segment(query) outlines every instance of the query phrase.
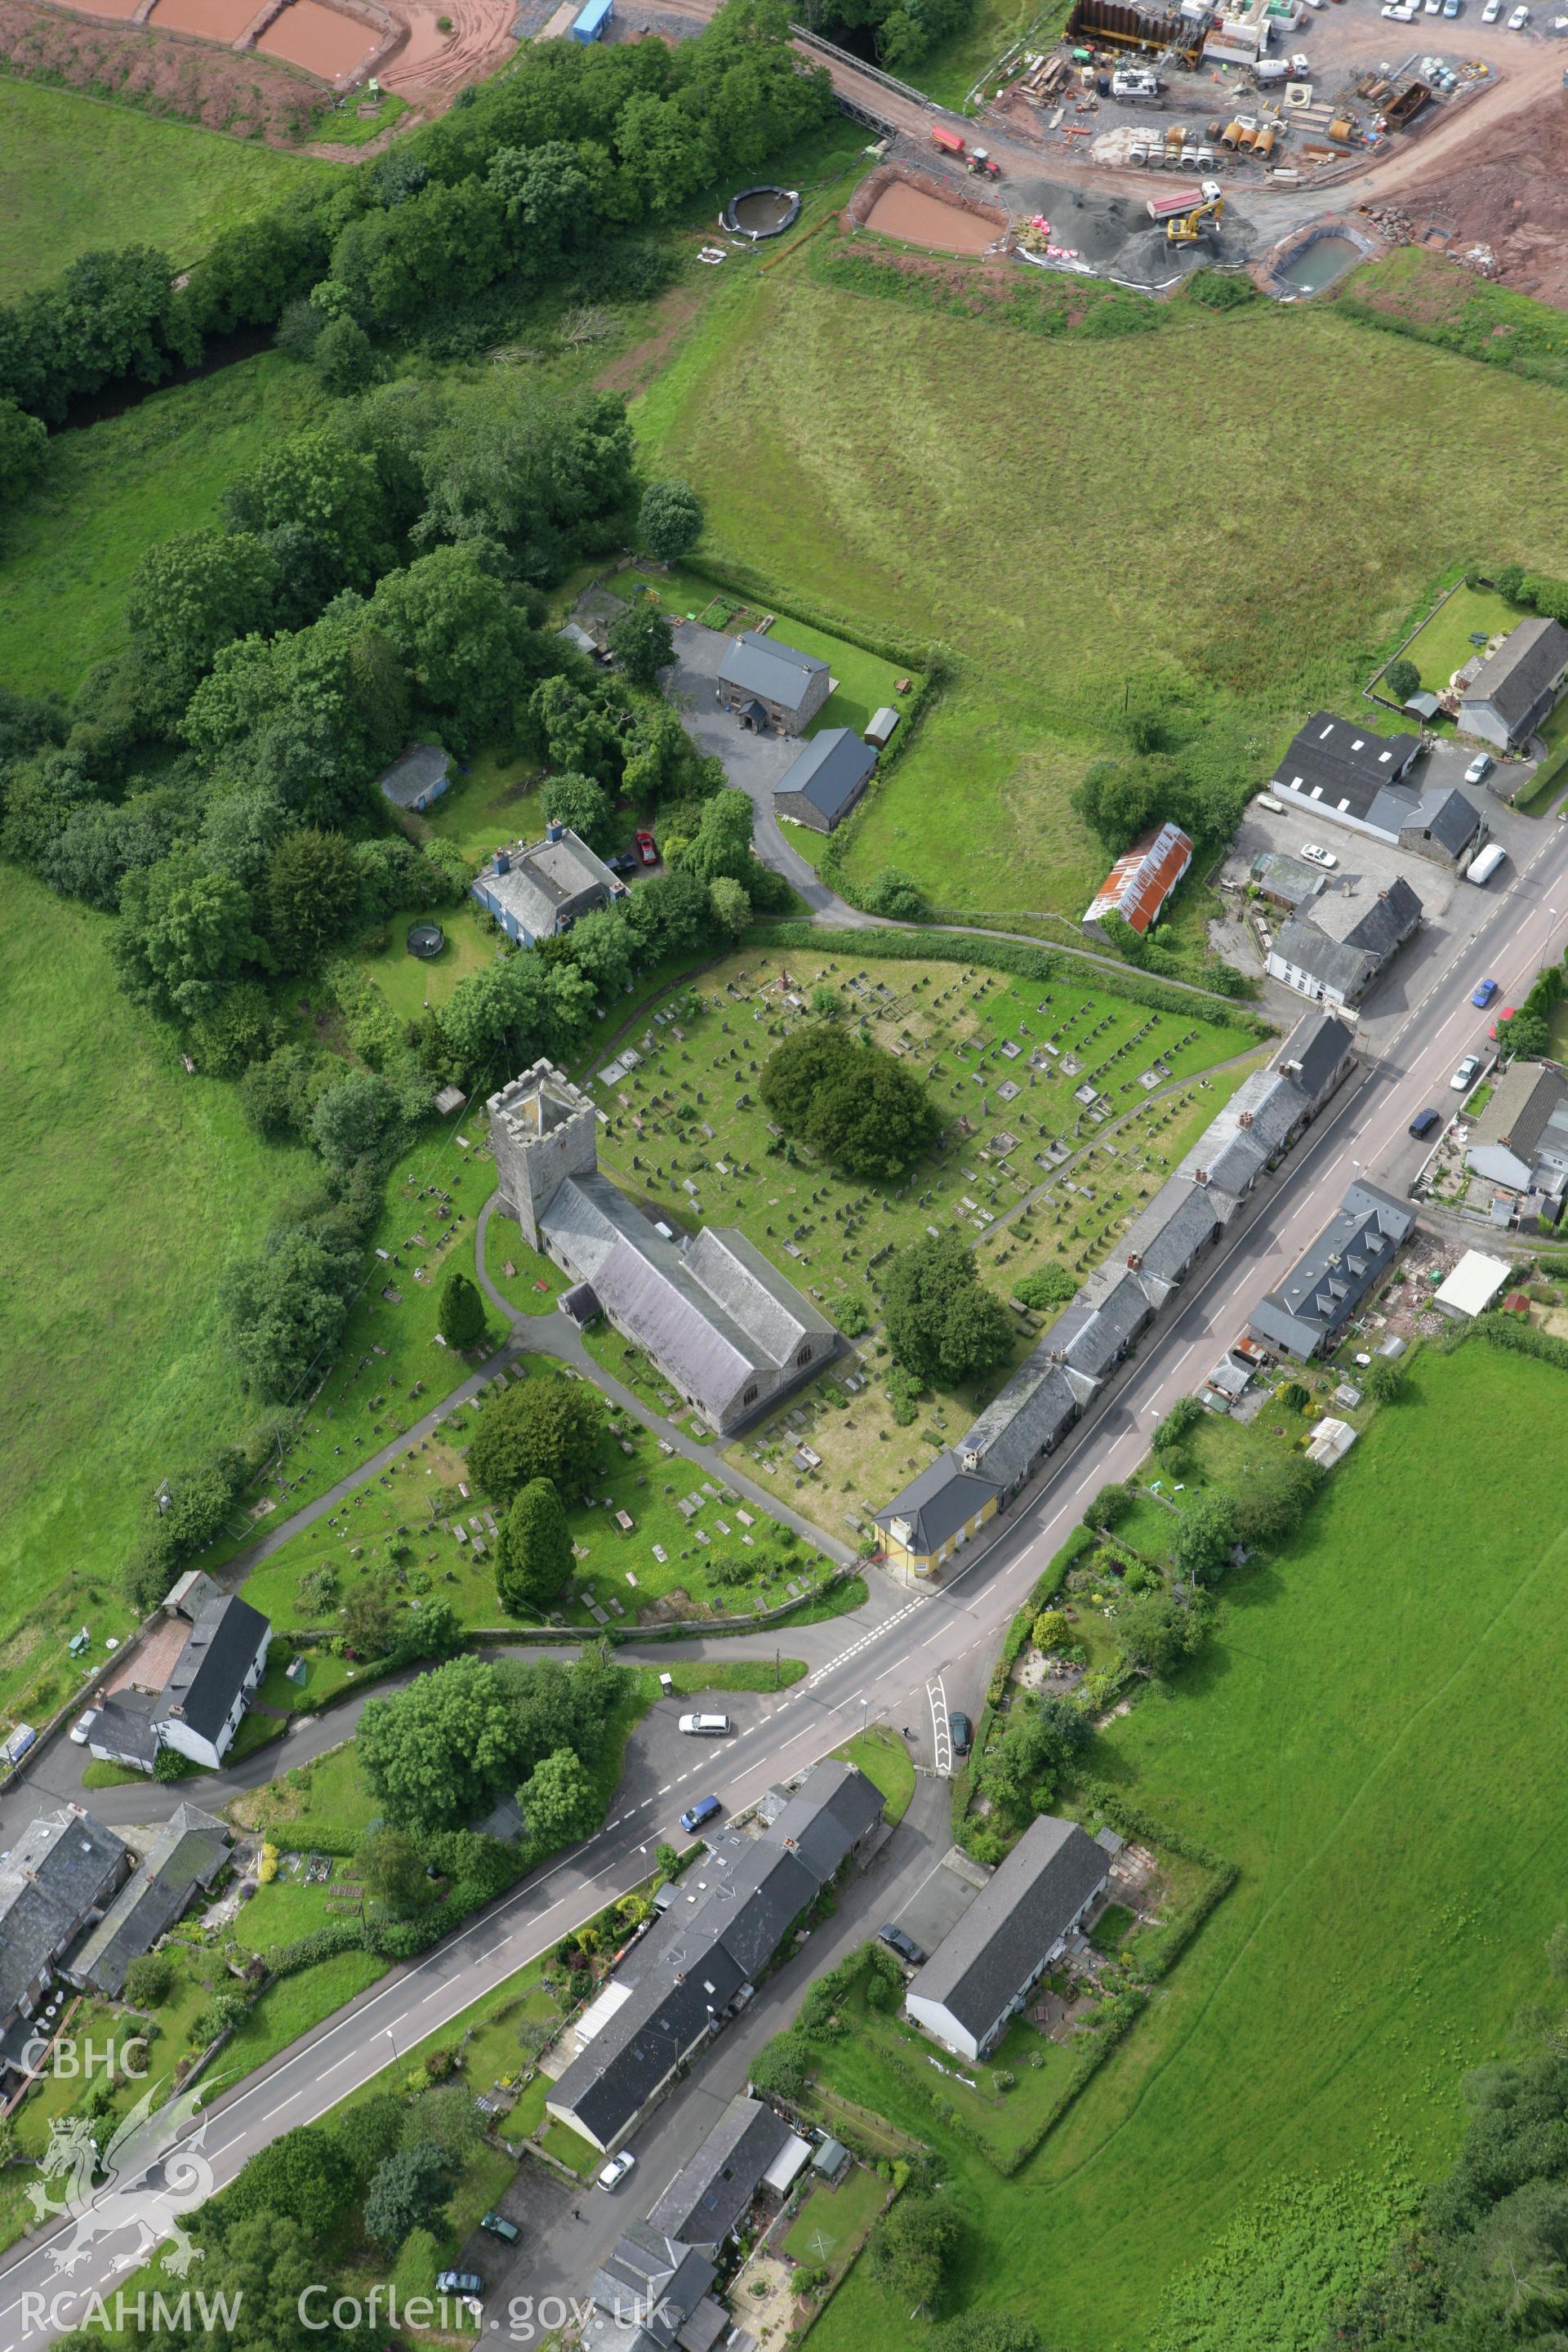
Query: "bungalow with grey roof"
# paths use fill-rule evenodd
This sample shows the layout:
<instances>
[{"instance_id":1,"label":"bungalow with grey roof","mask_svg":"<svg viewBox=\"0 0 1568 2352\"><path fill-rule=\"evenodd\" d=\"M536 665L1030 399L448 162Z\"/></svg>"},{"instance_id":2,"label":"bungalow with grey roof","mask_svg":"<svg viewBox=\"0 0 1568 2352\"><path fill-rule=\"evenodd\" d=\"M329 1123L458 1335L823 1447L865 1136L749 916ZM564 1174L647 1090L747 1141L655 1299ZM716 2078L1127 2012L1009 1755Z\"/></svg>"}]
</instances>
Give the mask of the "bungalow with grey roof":
<instances>
[{"instance_id":1,"label":"bungalow with grey roof","mask_svg":"<svg viewBox=\"0 0 1568 2352\"><path fill-rule=\"evenodd\" d=\"M991 2050L1107 1885L1112 1853L1074 1822L1042 1814L1036 1819L908 1987L906 2013L955 2054L973 2063Z\"/></svg>"},{"instance_id":2,"label":"bungalow with grey roof","mask_svg":"<svg viewBox=\"0 0 1568 2352\"><path fill-rule=\"evenodd\" d=\"M409 812L423 812L447 791L449 780L449 756L442 747L428 744L412 746L383 772L378 780L378 788L384 798L395 806Z\"/></svg>"}]
</instances>

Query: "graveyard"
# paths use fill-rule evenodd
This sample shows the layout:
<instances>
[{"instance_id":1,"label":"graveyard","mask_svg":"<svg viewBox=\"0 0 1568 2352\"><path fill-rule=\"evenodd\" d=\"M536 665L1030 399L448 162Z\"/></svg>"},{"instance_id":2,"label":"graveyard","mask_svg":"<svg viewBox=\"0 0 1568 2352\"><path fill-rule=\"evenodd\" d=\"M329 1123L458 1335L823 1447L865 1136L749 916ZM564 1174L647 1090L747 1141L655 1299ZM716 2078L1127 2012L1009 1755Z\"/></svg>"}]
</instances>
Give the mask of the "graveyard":
<instances>
[{"instance_id":1,"label":"graveyard","mask_svg":"<svg viewBox=\"0 0 1568 2352\"><path fill-rule=\"evenodd\" d=\"M572 1582L550 1615L561 1626L631 1628L781 1606L813 1594L826 1563L794 1534L725 1489L720 1465L708 1472L679 1456L634 1418L610 1411L592 1495L563 1495L577 1566ZM305 1629L331 1631L347 1593L364 1578L414 1605L431 1593L449 1600L466 1626L499 1630L509 1622L497 1599L494 1570L499 1514L467 1475L466 1444L479 1406L457 1409L428 1439L412 1442L405 1456L271 1556L248 1578L245 1596L283 1633ZM552 1368L518 1364L510 1380L560 1377ZM847 1608L864 1593L853 1579L837 1590Z\"/></svg>"},{"instance_id":2,"label":"graveyard","mask_svg":"<svg viewBox=\"0 0 1568 2352\"><path fill-rule=\"evenodd\" d=\"M583 1082L602 1110L601 1163L658 1218L739 1227L813 1297L858 1347L731 1449L728 1458L840 1540L868 1538L870 1510L962 1428L1007 1374L1005 1366L983 1387L924 1399L900 1422L882 1378L889 1360L876 1335L880 1273L895 1248L955 1231L978 1253L982 1277L1005 1299L1022 1278L1052 1265L1079 1278L1095 1265L1260 1055L1249 1026L1149 1008L1070 971L1043 983L950 962L875 961L794 950L738 956L667 999L631 1044ZM770 1052L800 1023L822 1016L827 992L839 1018L910 1066L926 1083L950 1123L937 1146L896 1187L852 1182L773 1129L758 1097L758 1075ZM589 1339L595 1354L658 1410L661 1391L602 1326ZM1045 1328L1039 1316L1014 1305L1017 1360Z\"/></svg>"}]
</instances>

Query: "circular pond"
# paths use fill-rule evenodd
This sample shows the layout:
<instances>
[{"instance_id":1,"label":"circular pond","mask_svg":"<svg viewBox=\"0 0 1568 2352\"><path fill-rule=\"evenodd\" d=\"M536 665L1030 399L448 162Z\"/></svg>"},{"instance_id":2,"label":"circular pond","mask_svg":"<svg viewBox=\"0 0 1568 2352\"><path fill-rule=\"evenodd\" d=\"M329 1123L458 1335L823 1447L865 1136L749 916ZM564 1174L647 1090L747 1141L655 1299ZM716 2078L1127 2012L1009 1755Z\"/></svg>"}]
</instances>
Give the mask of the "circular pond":
<instances>
[{"instance_id":1,"label":"circular pond","mask_svg":"<svg viewBox=\"0 0 1568 2352\"><path fill-rule=\"evenodd\" d=\"M731 234L744 235L755 241L777 236L792 226L801 212L801 199L797 193L766 184L743 190L731 199L721 215L721 226Z\"/></svg>"}]
</instances>

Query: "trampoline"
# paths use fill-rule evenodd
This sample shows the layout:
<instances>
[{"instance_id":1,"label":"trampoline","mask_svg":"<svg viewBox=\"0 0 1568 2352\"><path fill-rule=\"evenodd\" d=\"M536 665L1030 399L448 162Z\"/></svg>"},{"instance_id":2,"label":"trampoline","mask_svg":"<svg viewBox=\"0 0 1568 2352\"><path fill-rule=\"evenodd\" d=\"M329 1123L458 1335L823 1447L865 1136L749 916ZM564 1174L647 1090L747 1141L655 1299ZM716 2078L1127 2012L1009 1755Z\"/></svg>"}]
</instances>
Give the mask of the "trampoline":
<instances>
[{"instance_id":1,"label":"trampoline","mask_svg":"<svg viewBox=\"0 0 1568 2352\"><path fill-rule=\"evenodd\" d=\"M422 960L432 960L441 953L445 945L444 930L437 923L421 922L410 926L406 934L405 944L408 954Z\"/></svg>"},{"instance_id":2,"label":"trampoline","mask_svg":"<svg viewBox=\"0 0 1568 2352\"><path fill-rule=\"evenodd\" d=\"M795 224L801 211L801 198L797 193L771 185L762 185L745 189L731 197L721 215L721 225L727 232L758 241L781 235Z\"/></svg>"}]
</instances>

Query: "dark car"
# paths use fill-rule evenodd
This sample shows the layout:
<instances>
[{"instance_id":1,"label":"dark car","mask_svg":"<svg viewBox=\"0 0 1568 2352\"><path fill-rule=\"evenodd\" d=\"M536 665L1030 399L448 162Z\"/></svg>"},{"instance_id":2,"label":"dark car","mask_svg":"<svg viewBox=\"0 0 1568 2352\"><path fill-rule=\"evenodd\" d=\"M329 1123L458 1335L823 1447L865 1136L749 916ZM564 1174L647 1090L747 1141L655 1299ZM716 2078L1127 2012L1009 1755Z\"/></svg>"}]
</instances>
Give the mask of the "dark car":
<instances>
[{"instance_id":1,"label":"dark car","mask_svg":"<svg viewBox=\"0 0 1568 2352\"><path fill-rule=\"evenodd\" d=\"M716 1796L710 1795L698 1800L680 1816L680 1827L689 1834L696 1831L720 1812L721 1804Z\"/></svg>"},{"instance_id":2,"label":"dark car","mask_svg":"<svg viewBox=\"0 0 1568 2352\"><path fill-rule=\"evenodd\" d=\"M638 870L638 858L633 854L626 851L612 854L605 861L613 872L620 874L633 873Z\"/></svg>"},{"instance_id":3,"label":"dark car","mask_svg":"<svg viewBox=\"0 0 1568 2352\"><path fill-rule=\"evenodd\" d=\"M453 2270L445 2270L438 2273L436 2284L437 2294L478 2295L482 2293L485 2283L482 2275L476 2273Z\"/></svg>"},{"instance_id":4,"label":"dark car","mask_svg":"<svg viewBox=\"0 0 1568 2352\"><path fill-rule=\"evenodd\" d=\"M1435 1108L1428 1108L1420 1112L1411 1123L1408 1131L1410 1136L1417 1139L1424 1139L1440 1124L1440 1113Z\"/></svg>"},{"instance_id":5,"label":"dark car","mask_svg":"<svg viewBox=\"0 0 1568 2352\"><path fill-rule=\"evenodd\" d=\"M481 2229L510 2244L517 2244L521 2234L519 2226L502 2214L492 2210L483 2214L479 2225Z\"/></svg>"},{"instance_id":6,"label":"dark car","mask_svg":"<svg viewBox=\"0 0 1568 2352\"><path fill-rule=\"evenodd\" d=\"M968 1716L957 1710L949 1714L949 1727L952 1745L955 1754L963 1755L969 1752L973 1740L973 1728Z\"/></svg>"},{"instance_id":7,"label":"dark car","mask_svg":"<svg viewBox=\"0 0 1568 2352\"><path fill-rule=\"evenodd\" d=\"M878 1929L878 1939L912 1967L921 1967L926 1958L924 1951L906 1934L895 1925L888 1924Z\"/></svg>"}]
</instances>

